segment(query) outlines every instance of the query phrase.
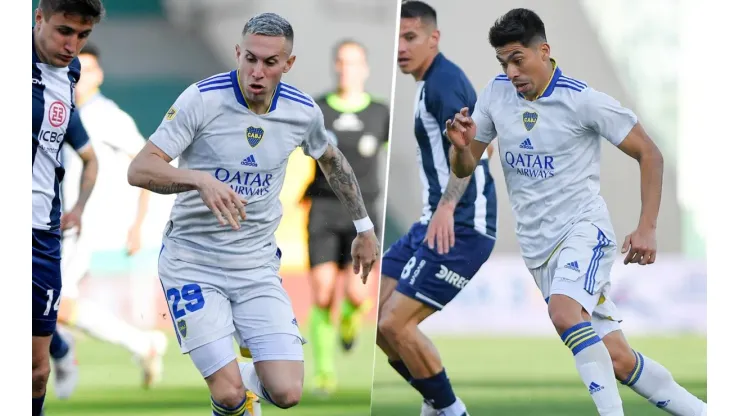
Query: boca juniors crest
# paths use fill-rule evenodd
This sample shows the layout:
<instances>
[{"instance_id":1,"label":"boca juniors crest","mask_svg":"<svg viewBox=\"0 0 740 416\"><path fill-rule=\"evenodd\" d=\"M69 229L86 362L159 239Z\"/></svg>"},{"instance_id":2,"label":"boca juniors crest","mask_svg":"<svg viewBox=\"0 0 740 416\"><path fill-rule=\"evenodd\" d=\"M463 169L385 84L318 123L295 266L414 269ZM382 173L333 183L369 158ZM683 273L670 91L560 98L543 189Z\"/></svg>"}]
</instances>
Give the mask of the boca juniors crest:
<instances>
[{"instance_id":1,"label":"boca juniors crest","mask_svg":"<svg viewBox=\"0 0 740 416\"><path fill-rule=\"evenodd\" d=\"M538 119L538 114L535 112L524 112L522 116L523 118L523 123L527 131L531 131L535 125Z\"/></svg>"},{"instance_id":2,"label":"boca juniors crest","mask_svg":"<svg viewBox=\"0 0 740 416\"><path fill-rule=\"evenodd\" d=\"M256 147L261 141L264 135L264 129L257 127L249 126L246 131L246 137L248 142L251 147Z\"/></svg>"},{"instance_id":3,"label":"boca juniors crest","mask_svg":"<svg viewBox=\"0 0 740 416\"><path fill-rule=\"evenodd\" d=\"M182 337L185 338L187 334L187 326L186 321L182 320L179 320L177 323L177 327Z\"/></svg>"}]
</instances>

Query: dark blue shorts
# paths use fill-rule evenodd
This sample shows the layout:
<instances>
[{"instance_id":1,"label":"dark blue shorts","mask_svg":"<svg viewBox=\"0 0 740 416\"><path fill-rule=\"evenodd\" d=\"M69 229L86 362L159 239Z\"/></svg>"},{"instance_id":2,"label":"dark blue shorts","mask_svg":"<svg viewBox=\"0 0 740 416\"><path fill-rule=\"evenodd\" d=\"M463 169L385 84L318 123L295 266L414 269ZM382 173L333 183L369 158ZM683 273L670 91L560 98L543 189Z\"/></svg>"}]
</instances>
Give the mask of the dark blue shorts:
<instances>
[{"instance_id":1,"label":"dark blue shorts","mask_svg":"<svg viewBox=\"0 0 740 416\"><path fill-rule=\"evenodd\" d=\"M33 239L32 268L33 291L32 296L32 314L33 318L32 329L32 336L49 336L55 331L61 288L61 231L49 231L32 229L32 235Z\"/></svg>"},{"instance_id":2,"label":"dark blue shorts","mask_svg":"<svg viewBox=\"0 0 740 416\"><path fill-rule=\"evenodd\" d=\"M382 261L382 275L398 280L398 284L396 290L435 309L440 310L456 296L489 258L495 245L495 240L468 227L455 226L455 244L446 255L441 255L430 249L426 243L422 244L427 231L427 226L418 222L411 227L408 233L391 246L384 255Z\"/></svg>"}]
</instances>

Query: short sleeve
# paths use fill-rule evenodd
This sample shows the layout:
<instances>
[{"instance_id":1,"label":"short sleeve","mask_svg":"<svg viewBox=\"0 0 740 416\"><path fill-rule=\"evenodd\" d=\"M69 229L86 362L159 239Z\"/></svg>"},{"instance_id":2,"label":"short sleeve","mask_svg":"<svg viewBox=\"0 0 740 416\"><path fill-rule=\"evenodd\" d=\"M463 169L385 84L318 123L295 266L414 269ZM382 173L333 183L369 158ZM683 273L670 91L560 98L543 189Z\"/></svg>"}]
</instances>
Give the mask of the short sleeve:
<instances>
[{"instance_id":1,"label":"short sleeve","mask_svg":"<svg viewBox=\"0 0 740 416\"><path fill-rule=\"evenodd\" d=\"M176 159L193 141L200 128L203 121L204 108L202 98L199 91L195 85L192 85L180 95L173 105L167 112L158 128L150 137L150 141L173 159Z\"/></svg>"},{"instance_id":2,"label":"short sleeve","mask_svg":"<svg viewBox=\"0 0 740 416\"><path fill-rule=\"evenodd\" d=\"M583 126L594 131L616 146L620 144L638 121L636 115L630 110L622 106L619 101L604 93L595 90L591 88L587 88L583 93L583 99L580 103L579 108L579 116Z\"/></svg>"},{"instance_id":3,"label":"short sleeve","mask_svg":"<svg viewBox=\"0 0 740 416\"><path fill-rule=\"evenodd\" d=\"M65 138L75 151L79 152L81 150L89 143L89 136L80 118L79 111L73 110L67 129L65 133Z\"/></svg>"},{"instance_id":4,"label":"short sleeve","mask_svg":"<svg viewBox=\"0 0 740 416\"><path fill-rule=\"evenodd\" d=\"M304 154L318 160L325 152L329 144L332 140L325 128L323 114L318 106L314 106L315 110L312 121L305 138L301 144Z\"/></svg>"},{"instance_id":5,"label":"short sleeve","mask_svg":"<svg viewBox=\"0 0 740 416\"><path fill-rule=\"evenodd\" d=\"M496 138L497 134L493 120L490 113L490 109L492 96L492 91L494 80L491 80L481 92L476 103L472 118L476 126L476 135L475 140L485 143L490 143Z\"/></svg>"},{"instance_id":6,"label":"short sleeve","mask_svg":"<svg viewBox=\"0 0 740 416\"><path fill-rule=\"evenodd\" d=\"M444 131L446 127L446 121L453 119L455 115L464 107L468 107L470 111L473 111L476 99L475 92L462 76L451 79L447 85L442 85L439 81L425 88L425 102L427 110L433 115L441 131Z\"/></svg>"}]
</instances>

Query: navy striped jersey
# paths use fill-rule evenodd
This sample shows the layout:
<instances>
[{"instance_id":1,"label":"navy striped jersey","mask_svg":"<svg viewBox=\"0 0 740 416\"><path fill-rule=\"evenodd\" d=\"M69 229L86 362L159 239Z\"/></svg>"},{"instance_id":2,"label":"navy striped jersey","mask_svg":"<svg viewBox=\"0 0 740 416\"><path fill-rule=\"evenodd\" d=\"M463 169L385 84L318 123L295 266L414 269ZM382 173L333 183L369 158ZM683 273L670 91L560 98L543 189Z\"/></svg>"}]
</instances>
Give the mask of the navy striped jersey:
<instances>
[{"instance_id":1,"label":"navy striped jersey","mask_svg":"<svg viewBox=\"0 0 740 416\"><path fill-rule=\"evenodd\" d=\"M471 113L474 109L476 98L475 90L463 71L440 53L435 58L422 79L417 82L415 105L415 133L417 144L417 161L419 165L422 188L423 210L420 221L424 224L428 223L436 209L452 173L450 169L449 156L450 142L444 135L446 120L452 119L462 108L468 107ZM455 224L472 228L481 233L495 238L497 225L497 204L494 183L490 173L488 156L485 151L471 178L467 188L456 207L454 215Z\"/></svg>"},{"instance_id":2,"label":"navy striped jersey","mask_svg":"<svg viewBox=\"0 0 740 416\"><path fill-rule=\"evenodd\" d=\"M62 205L60 187L64 174L64 169L60 160L60 151L66 140L75 150L80 151L88 145L89 139L74 105L74 87L80 76L80 63L77 58L67 67L58 68L41 62L37 54L33 45L32 68L32 229L55 230L60 227L61 209Z\"/></svg>"},{"instance_id":3,"label":"navy striped jersey","mask_svg":"<svg viewBox=\"0 0 740 416\"><path fill-rule=\"evenodd\" d=\"M257 114L251 111L241 89L237 70L207 78L192 85L181 94L149 140L173 159L179 158L179 167L203 172L228 185L249 203L245 207L247 217L238 231L221 225L196 191L179 193L173 207L163 240L166 250L183 261L232 269L258 268L271 261L278 251L275 236L282 214L282 206L279 197L285 177L289 156L300 146L306 155L318 160L324 154L331 140L325 128L322 111L310 96L285 83L279 83L273 95L269 111L265 114Z\"/></svg>"}]
</instances>

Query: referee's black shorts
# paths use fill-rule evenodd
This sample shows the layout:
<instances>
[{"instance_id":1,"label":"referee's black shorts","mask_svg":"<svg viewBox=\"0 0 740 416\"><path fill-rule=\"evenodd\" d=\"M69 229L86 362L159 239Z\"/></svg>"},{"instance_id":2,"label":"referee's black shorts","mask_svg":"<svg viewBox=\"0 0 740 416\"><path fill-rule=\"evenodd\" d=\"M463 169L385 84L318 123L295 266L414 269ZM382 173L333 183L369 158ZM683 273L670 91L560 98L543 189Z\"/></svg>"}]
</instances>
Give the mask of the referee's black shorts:
<instances>
[{"instance_id":1,"label":"referee's black shorts","mask_svg":"<svg viewBox=\"0 0 740 416\"><path fill-rule=\"evenodd\" d=\"M311 267L330 262L335 263L340 267L344 267L352 263L351 250L352 243L357 234L351 217L340 201L333 198L313 198L308 220L308 238L309 262ZM368 214L374 225L376 237L380 240L382 233L382 226L378 217L375 212L374 201L365 201Z\"/></svg>"}]
</instances>

